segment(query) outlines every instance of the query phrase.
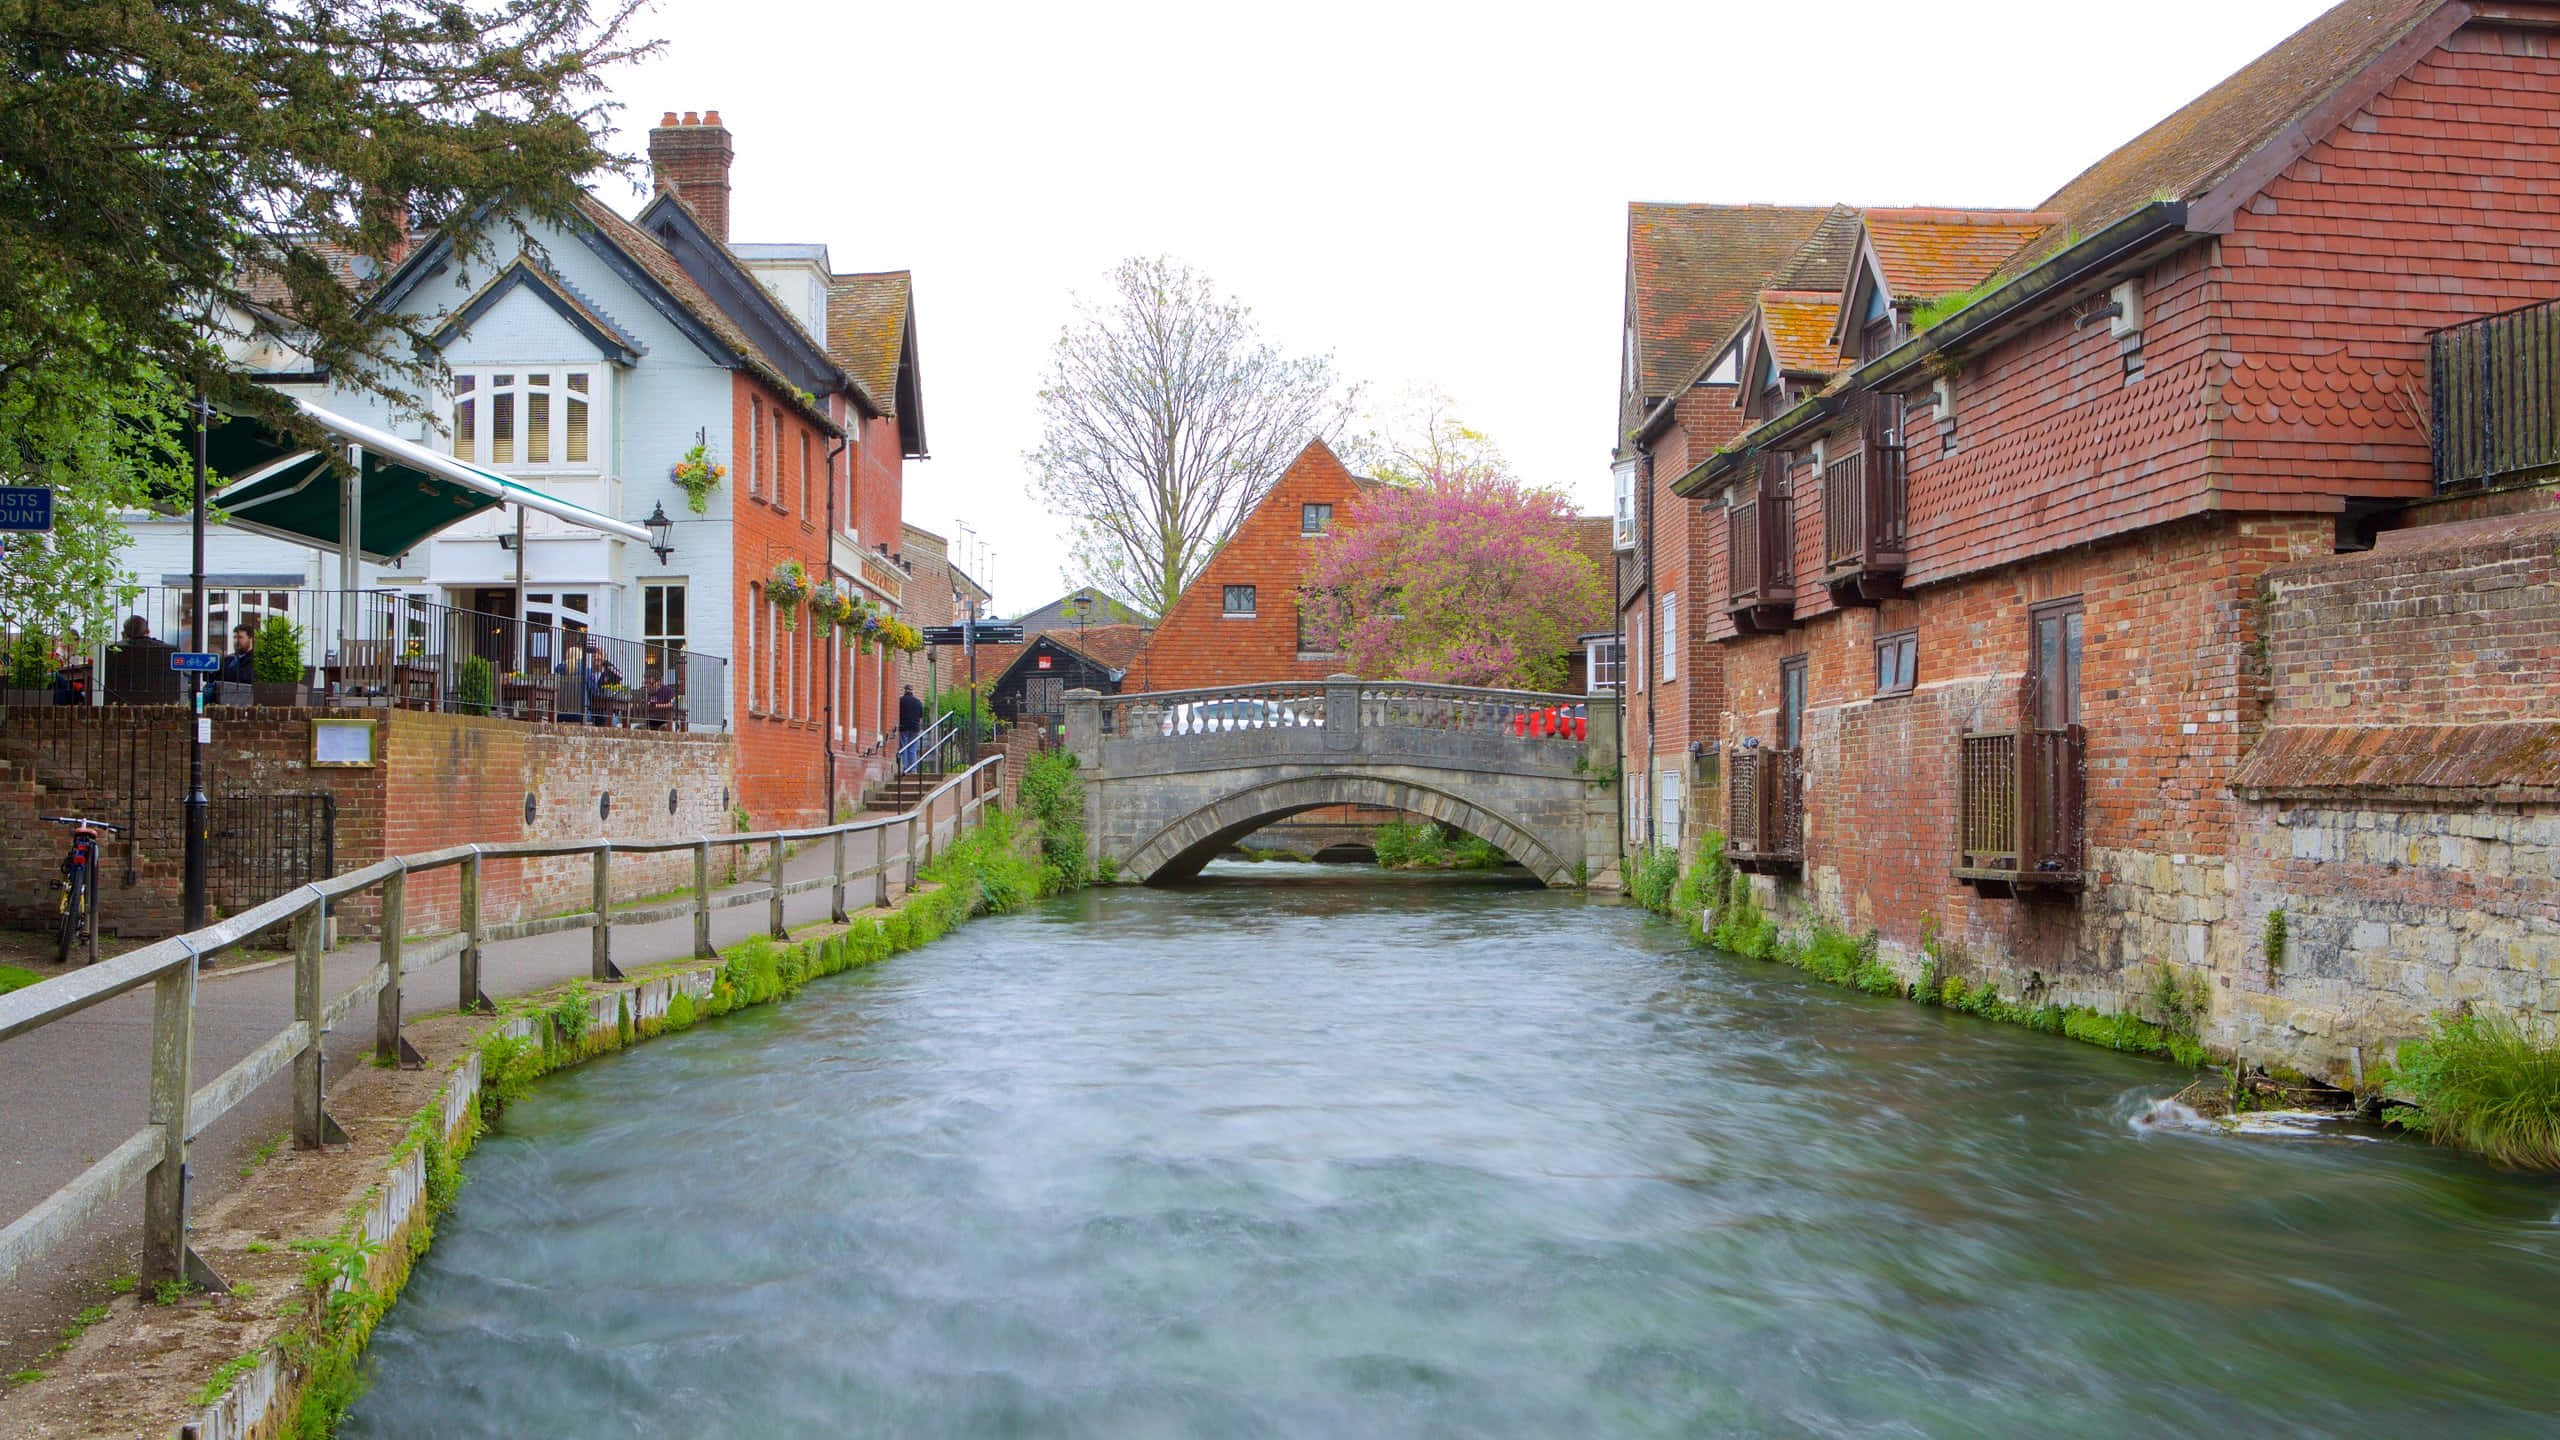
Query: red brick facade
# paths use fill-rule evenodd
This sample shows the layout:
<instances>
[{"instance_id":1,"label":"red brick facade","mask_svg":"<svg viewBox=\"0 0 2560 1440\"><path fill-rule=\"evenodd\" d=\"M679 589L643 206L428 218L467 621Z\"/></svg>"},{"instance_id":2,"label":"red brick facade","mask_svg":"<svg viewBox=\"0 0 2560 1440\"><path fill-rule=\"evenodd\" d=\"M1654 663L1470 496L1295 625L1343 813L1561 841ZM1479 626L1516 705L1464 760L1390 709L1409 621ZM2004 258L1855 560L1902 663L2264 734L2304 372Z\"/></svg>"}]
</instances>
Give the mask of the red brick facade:
<instances>
[{"instance_id":1,"label":"red brick facade","mask_svg":"<svg viewBox=\"0 0 2560 1440\"><path fill-rule=\"evenodd\" d=\"M1660 495L1652 529L1655 594L1678 588L1704 655L1681 655L1685 707L1630 687L1630 759L1700 737L1730 757L1778 743L1781 663L1805 664L1802 857L1761 882L1788 919L1875 930L1909 964L1932 928L1962 963L2016 991L2136 1008L2161 967L2213 978L2222 1035L2345 1068L2346 1022L2315 1043L2300 994L2246 970L2266 909L2237 888L2241 860L2273 877L2341 842L2297 834L2233 789L2279 702L2308 725L2482 725L2519 717L2560 655L2538 608L2511 609L2519 578L2493 566L2431 575L2421 542L2393 565L2347 565L2357 592L2313 604L2323 561L2435 489L2427 427L2427 337L2434 328L2560 295L2560 250L2546 236L2560 170L2560 64L2545 5L2522 27L2456 7L2407 6L2418 29L2359 36L2360 7L2343 7L2201 102L2198 113L2228 114L2231 93L2323 61L2322 45L2358 58L2332 85L2285 80L2316 101L2299 144L2280 131L2221 169L2204 168L2148 257L2063 280L2010 326L1951 343L1927 371L1839 362L1903 395L1907 541L1898 580L1839 606L1826 586L1824 467L1860 451L1864 394L1839 378L1829 412L1795 410L1712 455L1733 434L1689 419L1731 389L1697 386L1647 432L1657 486L1678 479L1696 500ZM2086 732L2085 873L2027 900L1956 876L1959 741L1966 732L2036 725L2027 711L2031 605L2076 598L2083 608L2079 722ZM1728 503L1785 505L1795 587L1792 612L1739 629L1729 613ZM2173 123L2127 147L2047 204L2074 221L1992 278L1995 287L2126 216L2080 209L2078 195L2188 134ZM1876 639L1916 631L1917 686L1880 694ZM2509 905L2493 923L2560 934L2560 897ZM1639 615L1659 666L1659 602L1628 604L1631 680ZM1784 454L1789 490L1761 495L1759 449ZM1687 815L1689 833L1728 820L1720 787ZM2433 630L2373 620L2389 615L2467 616ZM2332 877L2296 879L2344 914ZM2521 820L2481 835L2525 845ZM2287 576L2282 603L2267 600L2270 572ZM2355 933L2398 930L2364 916Z\"/></svg>"},{"instance_id":2,"label":"red brick facade","mask_svg":"<svg viewBox=\"0 0 2560 1440\"><path fill-rule=\"evenodd\" d=\"M826 462L833 440L767 382L741 370L733 384L733 613L742 618L735 631L740 650L736 673L737 798L758 824L804 825L827 820L825 706L832 642L820 636L802 608L789 616L765 594L775 571L793 561L802 567L804 585L814 585L830 574L825 518Z\"/></svg>"},{"instance_id":3,"label":"red brick facade","mask_svg":"<svg viewBox=\"0 0 2560 1440\"><path fill-rule=\"evenodd\" d=\"M1339 656L1304 653L1299 648L1298 597L1323 536L1304 533L1304 505L1329 504L1336 519L1347 518L1363 487L1326 445L1312 441L1179 597L1134 665L1125 690L1171 690L1296 678L1317 679L1344 668ZM1226 614L1227 589L1236 585L1253 589L1251 615Z\"/></svg>"}]
</instances>

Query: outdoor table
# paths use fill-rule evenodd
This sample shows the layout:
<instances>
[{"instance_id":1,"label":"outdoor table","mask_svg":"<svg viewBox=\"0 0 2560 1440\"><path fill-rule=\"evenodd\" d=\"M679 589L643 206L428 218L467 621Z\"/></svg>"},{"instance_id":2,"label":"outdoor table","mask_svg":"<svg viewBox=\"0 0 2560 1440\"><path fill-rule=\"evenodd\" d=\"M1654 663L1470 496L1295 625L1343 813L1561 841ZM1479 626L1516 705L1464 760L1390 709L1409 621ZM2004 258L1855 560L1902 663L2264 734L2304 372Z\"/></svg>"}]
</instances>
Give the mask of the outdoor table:
<instances>
[{"instance_id":1,"label":"outdoor table","mask_svg":"<svg viewBox=\"0 0 2560 1440\"><path fill-rule=\"evenodd\" d=\"M549 720L555 718L557 689L549 677L519 680L509 679L501 683L501 701L517 718L527 720Z\"/></svg>"}]
</instances>

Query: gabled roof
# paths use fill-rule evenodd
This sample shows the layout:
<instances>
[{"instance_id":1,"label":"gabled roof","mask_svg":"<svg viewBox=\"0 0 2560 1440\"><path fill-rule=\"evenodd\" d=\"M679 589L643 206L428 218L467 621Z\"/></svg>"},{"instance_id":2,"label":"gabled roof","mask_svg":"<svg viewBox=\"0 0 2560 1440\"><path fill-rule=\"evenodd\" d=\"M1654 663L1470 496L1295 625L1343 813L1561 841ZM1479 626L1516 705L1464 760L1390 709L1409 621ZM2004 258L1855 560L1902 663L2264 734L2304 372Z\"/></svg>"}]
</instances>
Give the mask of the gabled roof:
<instances>
[{"instance_id":1,"label":"gabled roof","mask_svg":"<svg viewBox=\"0 0 2560 1440\"><path fill-rule=\"evenodd\" d=\"M680 195L670 189L656 194L631 226L656 242L661 252L693 279L699 291L779 374L785 387L826 393L852 387L850 379L790 309L782 304Z\"/></svg>"},{"instance_id":2,"label":"gabled roof","mask_svg":"<svg viewBox=\"0 0 2560 1440\"><path fill-rule=\"evenodd\" d=\"M916 352L911 271L838 274L830 277L828 307L828 348L832 357L864 390L881 412L899 419L904 453L918 457L926 453L920 390L920 369Z\"/></svg>"},{"instance_id":3,"label":"gabled roof","mask_svg":"<svg viewBox=\"0 0 2560 1440\"><path fill-rule=\"evenodd\" d=\"M439 344L447 344L459 333L469 329L501 300L518 289L524 289L598 347L605 357L623 364L634 364L648 349L556 273L521 254L444 321L434 333Z\"/></svg>"},{"instance_id":4,"label":"gabled roof","mask_svg":"<svg viewBox=\"0 0 2560 1440\"><path fill-rule=\"evenodd\" d=\"M1783 374L1795 376L1828 376L1841 368L1838 350L1832 339L1841 299L1838 291L1770 291L1763 292L1760 303L1763 332Z\"/></svg>"},{"instance_id":5,"label":"gabled roof","mask_svg":"<svg viewBox=\"0 0 2560 1440\"><path fill-rule=\"evenodd\" d=\"M1840 204L1831 208L1814 231L1768 279L1763 289L1794 291L1836 291L1844 287L1858 250L1862 211Z\"/></svg>"},{"instance_id":6,"label":"gabled roof","mask_svg":"<svg viewBox=\"0 0 2560 1440\"><path fill-rule=\"evenodd\" d=\"M1629 206L1628 265L1630 319L1636 330L1639 396L1658 399L1684 389L1751 306L1774 272L1796 254L1838 208L1637 203Z\"/></svg>"},{"instance_id":7,"label":"gabled roof","mask_svg":"<svg viewBox=\"0 0 2560 1440\"><path fill-rule=\"evenodd\" d=\"M1081 627L1070 627L1044 632L1034 640L1045 640L1082 655L1087 659L1110 670L1124 673L1143 650L1152 632L1149 628L1133 624L1110 624Z\"/></svg>"},{"instance_id":8,"label":"gabled roof","mask_svg":"<svg viewBox=\"0 0 2560 1440\"><path fill-rule=\"evenodd\" d=\"M1899 302L1922 301L1974 289L2020 248L2065 219L2059 212L2006 210L1873 209L1865 212L1865 243L1890 295Z\"/></svg>"},{"instance_id":9,"label":"gabled roof","mask_svg":"<svg viewBox=\"0 0 2560 1440\"><path fill-rule=\"evenodd\" d=\"M2367 78L2367 70L2404 39L2417 39L2430 49L2434 40L2413 31L2451 31L2472 9L2449 0L2348 0L2323 13L2268 52L2079 174L2038 208L2061 213L2067 226L2013 256L1996 272L2002 278L2022 272L2061 243L2062 234L2092 235L2157 200L2194 200L2235 177L2252 158L2274 146L2286 161L2316 141L2336 119L2314 123L2325 102Z\"/></svg>"}]
</instances>

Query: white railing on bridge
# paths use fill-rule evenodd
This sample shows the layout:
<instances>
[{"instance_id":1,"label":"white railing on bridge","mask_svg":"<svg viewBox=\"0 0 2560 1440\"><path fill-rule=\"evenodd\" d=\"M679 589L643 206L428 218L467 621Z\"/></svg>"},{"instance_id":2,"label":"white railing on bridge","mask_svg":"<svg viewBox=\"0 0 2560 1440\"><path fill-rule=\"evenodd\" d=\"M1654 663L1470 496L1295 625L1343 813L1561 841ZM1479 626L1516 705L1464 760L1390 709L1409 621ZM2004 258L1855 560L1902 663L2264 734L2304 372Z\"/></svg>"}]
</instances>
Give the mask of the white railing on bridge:
<instances>
[{"instance_id":1,"label":"white railing on bridge","mask_svg":"<svg viewBox=\"0 0 2560 1440\"><path fill-rule=\"evenodd\" d=\"M871 905L888 903L892 871L901 868L911 889L919 867L1002 793L1004 757L997 754L941 783L909 813L826 826L653 841L520 842L461 846L388 859L288 892L229 919L0 996L0 1042L146 985L156 986L148 1124L0 1231L0 1292L49 1250L83 1231L136 1181L147 1181L141 1285L182 1278L215 1289L220 1281L187 1247L186 1171L190 1142L269 1079L292 1070L295 1143L306 1148L345 1138L323 1108L321 1040L333 1025L371 998L376 1006L376 1060L396 1064L403 1056L401 975L458 955L458 1000L466 1012L490 1007L480 985L481 949L487 943L573 929L592 931L591 975L600 982L623 978L611 955L613 927L692 916L692 954L710 958L712 910L763 902L770 934L783 939L786 895L829 887L833 919L846 918L848 882L871 879ZM192 1054L198 978L202 963L279 924L291 924L295 951L294 1019L221 1075L197 1089ZM483 870L487 863L582 854L593 857L592 907L575 913L504 923L482 921ZM381 907L379 961L355 987L323 1003L323 924L331 902L378 889ZM614 853L693 852L693 893L670 903L617 909L611 900L610 865ZM450 867L459 870L460 929L428 937L403 934L407 879ZM764 848L769 869L766 885L712 894L711 851L729 846ZM832 869L794 882L783 877L786 843L831 840ZM870 863L851 867L848 841L866 833L872 839Z\"/></svg>"},{"instance_id":2,"label":"white railing on bridge","mask_svg":"<svg viewBox=\"0 0 2560 1440\"><path fill-rule=\"evenodd\" d=\"M1324 728L1342 705L1357 708L1340 719L1352 729L1399 728L1521 739L1589 739L1589 705L1583 696L1402 681L1358 681L1344 677L1322 681L1275 682L1100 697L1102 736L1117 739L1169 738L1240 731Z\"/></svg>"}]
</instances>

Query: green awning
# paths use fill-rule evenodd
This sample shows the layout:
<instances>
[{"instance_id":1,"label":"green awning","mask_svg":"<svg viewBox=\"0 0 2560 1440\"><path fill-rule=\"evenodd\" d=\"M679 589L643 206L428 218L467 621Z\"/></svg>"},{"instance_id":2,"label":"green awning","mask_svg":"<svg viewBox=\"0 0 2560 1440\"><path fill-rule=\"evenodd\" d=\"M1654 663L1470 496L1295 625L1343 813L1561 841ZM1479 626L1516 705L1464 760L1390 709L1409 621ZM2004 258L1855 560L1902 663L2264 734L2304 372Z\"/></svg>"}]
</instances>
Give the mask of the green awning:
<instances>
[{"instance_id":1,"label":"green awning","mask_svg":"<svg viewBox=\"0 0 2560 1440\"><path fill-rule=\"evenodd\" d=\"M302 416L359 454L362 464L356 549L366 559L384 564L471 515L508 502L576 525L646 544L651 537L642 527L595 511L297 399ZM340 550L344 541L346 453L325 454L255 421L234 417L220 420L207 435L207 469L228 522L238 528L320 548Z\"/></svg>"}]
</instances>

